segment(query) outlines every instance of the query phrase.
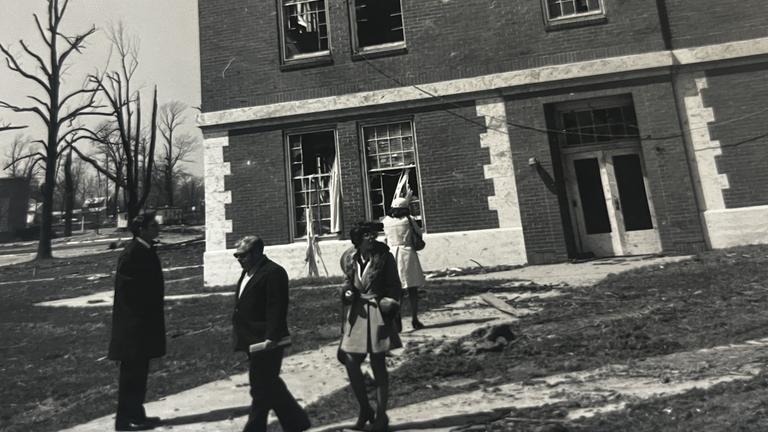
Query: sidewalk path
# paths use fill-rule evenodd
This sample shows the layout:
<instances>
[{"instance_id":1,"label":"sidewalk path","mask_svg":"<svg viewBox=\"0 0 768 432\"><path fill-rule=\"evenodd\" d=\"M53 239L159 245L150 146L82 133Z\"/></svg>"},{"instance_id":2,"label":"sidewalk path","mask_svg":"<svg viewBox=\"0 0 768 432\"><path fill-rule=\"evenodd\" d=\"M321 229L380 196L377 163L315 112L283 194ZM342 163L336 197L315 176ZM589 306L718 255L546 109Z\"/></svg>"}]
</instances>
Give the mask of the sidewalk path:
<instances>
[{"instance_id":1,"label":"sidewalk path","mask_svg":"<svg viewBox=\"0 0 768 432\"><path fill-rule=\"evenodd\" d=\"M165 425L155 430L186 432L239 432L245 423L249 404L247 374L238 374L148 403L146 407L149 414L160 416L166 420ZM304 407L322 397L347 386L346 374L336 359L336 343L315 350L291 355L284 360L282 376L289 388ZM430 326L417 332L407 331L401 334L407 350L409 344L423 342L431 339L448 340L467 335L478 327L512 321L516 319L489 306L477 296L470 296L455 303L423 314L423 319ZM500 274L490 274L461 277L475 280L508 278L528 280L542 284L559 283L582 284L586 281L599 281L608 274L646 265L660 265L679 258L631 258L603 264L590 263L527 267ZM459 413L459 404L464 404L463 413L482 412L490 407L498 406L507 407L516 404L511 398L520 387L520 383L503 385L499 396L484 402L487 395L473 392L464 394L462 399L439 399L392 410L393 423L412 422L416 419L428 420L449 417ZM106 416L67 430L67 432L100 432L112 430L115 416ZM560 295L558 290L544 292L497 294L502 299L520 296ZM517 309L519 316L537 312L530 309ZM438 426L426 423L423 428L433 428ZM562 275L555 274L558 268L564 271ZM565 380L565 377L555 377L554 380ZM319 427L325 431L329 426Z\"/></svg>"},{"instance_id":2,"label":"sidewalk path","mask_svg":"<svg viewBox=\"0 0 768 432\"><path fill-rule=\"evenodd\" d=\"M589 286L595 284L611 274L619 273L651 265L663 265L692 258L688 256L672 256L666 257L644 256L629 256L605 258L579 263L563 263L544 265L536 265L526 266L511 270L482 274L448 277L448 279L467 280L485 280L514 279L524 281L529 281L542 285L556 285L563 284L573 286Z\"/></svg>"}]
</instances>

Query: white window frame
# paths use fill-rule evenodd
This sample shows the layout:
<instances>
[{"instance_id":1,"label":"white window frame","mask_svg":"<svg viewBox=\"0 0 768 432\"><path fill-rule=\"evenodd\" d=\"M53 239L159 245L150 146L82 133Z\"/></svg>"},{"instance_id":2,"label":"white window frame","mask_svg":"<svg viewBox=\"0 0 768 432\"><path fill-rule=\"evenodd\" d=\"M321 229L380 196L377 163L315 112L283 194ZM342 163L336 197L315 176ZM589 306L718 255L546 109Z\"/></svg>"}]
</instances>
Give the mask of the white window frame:
<instances>
[{"instance_id":1,"label":"white window frame","mask_svg":"<svg viewBox=\"0 0 768 432\"><path fill-rule=\"evenodd\" d=\"M357 15L355 5L355 0L348 0L349 10L352 45L353 54L362 56L381 53L387 53L395 51L400 52L406 48L405 19L404 14L402 0L395 0L400 2L400 12L403 37L402 41L381 44L364 47L361 47L358 38Z\"/></svg>"},{"instance_id":2,"label":"white window frame","mask_svg":"<svg viewBox=\"0 0 768 432\"><path fill-rule=\"evenodd\" d=\"M277 4L279 27L279 34L281 57L281 64L286 65L300 63L312 63L319 60L330 59L332 50L331 27L331 22L328 3L329 0L277 0ZM298 54L290 58L287 58L285 18L285 5L287 4L310 2L311 1L322 1L324 5L327 45L327 49L309 53Z\"/></svg>"},{"instance_id":3,"label":"white window frame","mask_svg":"<svg viewBox=\"0 0 768 432\"><path fill-rule=\"evenodd\" d=\"M549 0L541 0L544 19L545 22L549 28L559 28L565 26L577 26L580 24L588 24L605 21L606 16L605 0L597 0L601 9L598 10L566 15L555 18L550 18Z\"/></svg>"},{"instance_id":4,"label":"white window frame","mask_svg":"<svg viewBox=\"0 0 768 432\"><path fill-rule=\"evenodd\" d=\"M419 206L420 214L412 218L420 224L422 230L426 232L427 227L426 220L426 212L424 202L422 178L421 179L419 156L416 127L413 117L394 117L374 121L360 122L358 129L360 146L360 154L363 178L364 198L366 219L373 220L373 204L371 201L371 189L369 177L370 172L369 168L364 129L369 127L384 126L393 124L406 122L410 123L413 142L414 154L414 166L418 190ZM383 197L386 199L392 198L390 197Z\"/></svg>"},{"instance_id":5,"label":"white window frame","mask_svg":"<svg viewBox=\"0 0 768 432\"><path fill-rule=\"evenodd\" d=\"M291 149L290 136L303 135L322 132L332 132L334 143L334 157L337 167L340 171L338 132L336 127L326 125L309 128L288 130L284 132L283 143L284 141L285 156L286 176L287 186L286 190L287 194L287 201L289 204L289 228L290 238L294 241L306 241L306 233L301 236L297 236L296 225L297 220L296 213L296 207L294 185L294 179L292 171ZM317 236L320 238L337 238L340 233L326 233ZM342 172L339 172L340 177Z\"/></svg>"}]
</instances>

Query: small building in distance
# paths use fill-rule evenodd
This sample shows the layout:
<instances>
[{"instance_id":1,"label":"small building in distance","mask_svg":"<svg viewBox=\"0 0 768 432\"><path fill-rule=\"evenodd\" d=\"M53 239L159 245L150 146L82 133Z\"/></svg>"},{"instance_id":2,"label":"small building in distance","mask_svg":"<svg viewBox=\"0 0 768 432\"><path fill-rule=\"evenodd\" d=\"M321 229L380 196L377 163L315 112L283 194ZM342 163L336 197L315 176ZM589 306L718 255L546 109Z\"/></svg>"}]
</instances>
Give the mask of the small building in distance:
<instances>
[{"instance_id":1,"label":"small building in distance","mask_svg":"<svg viewBox=\"0 0 768 432\"><path fill-rule=\"evenodd\" d=\"M26 228L28 203L30 192L29 182L26 179L17 177L10 177L8 178L0 178L0 241L6 241L17 237Z\"/></svg>"}]
</instances>

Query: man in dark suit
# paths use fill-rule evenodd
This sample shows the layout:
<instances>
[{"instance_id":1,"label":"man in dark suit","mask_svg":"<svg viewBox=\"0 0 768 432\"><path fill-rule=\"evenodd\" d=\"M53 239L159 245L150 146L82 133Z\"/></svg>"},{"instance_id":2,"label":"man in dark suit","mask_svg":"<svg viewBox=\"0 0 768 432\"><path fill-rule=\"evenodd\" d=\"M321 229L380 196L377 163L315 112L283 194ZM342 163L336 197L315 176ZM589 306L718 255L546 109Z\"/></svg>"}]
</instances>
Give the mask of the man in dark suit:
<instances>
[{"instance_id":1,"label":"man in dark suit","mask_svg":"<svg viewBox=\"0 0 768 432\"><path fill-rule=\"evenodd\" d=\"M152 429L161 423L159 417L147 417L143 406L145 399L149 366L149 359L164 356L166 348L164 313L164 283L161 263L152 243L159 233L159 227L153 212L134 217L129 227L134 236L133 240L127 245L119 257L116 272L111 339L107 358L120 362L117 412L115 426L116 431L135 431Z\"/></svg>"},{"instance_id":2,"label":"man in dark suit","mask_svg":"<svg viewBox=\"0 0 768 432\"><path fill-rule=\"evenodd\" d=\"M289 298L287 273L282 267L267 258L264 254L264 244L261 238L254 236L246 236L237 243L235 255L243 270L236 287L236 302L233 317L235 351L242 351L248 353L250 365L249 370L250 393L252 397L251 409L243 432L262 432L266 430L269 409L274 409L283 430L287 432L296 432L305 430L310 427L308 416L296 401L279 375L283 357L284 346L289 337L287 322L287 315Z\"/></svg>"}]
</instances>

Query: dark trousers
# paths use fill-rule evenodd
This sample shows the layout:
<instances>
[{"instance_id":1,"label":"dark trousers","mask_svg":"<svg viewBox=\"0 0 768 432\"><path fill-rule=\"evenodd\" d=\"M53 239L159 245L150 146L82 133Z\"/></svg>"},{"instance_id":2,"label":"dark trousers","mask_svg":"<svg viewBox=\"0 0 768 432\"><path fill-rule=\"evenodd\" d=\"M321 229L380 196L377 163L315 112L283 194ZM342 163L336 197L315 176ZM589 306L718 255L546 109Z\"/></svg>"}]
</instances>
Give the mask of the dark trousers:
<instances>
[{"instance_id":1,"label":"dark trousers","mask_svg":"<svg viewBox=\"0 0 768 432\"><path fill-rule=\"evenodd\" d=\"M145 400L149 367L149 359L139 359L135 360L124 360L120 362L119 382L118 393L118 405L116 417L116 422L120 423L139 420L143 420L146 416L143 405Z\"/></svg>"},{"instance_id":2,"label":"dark trousers","mask_svg":"<svg viewBox=\"0 0 768 432\"><path fill-rule=\"evenodd\" d=\"M249 355L250 363L249 373L250 391L252 402L248 420L243 432L266 432L267 420L269 411L273 408L284 432L298 432L308 429L310 425L309 419L306 413L297 402L286 386L284 382L279 376L283 357L283 347Z\"/></svg>"}]
</instances>

